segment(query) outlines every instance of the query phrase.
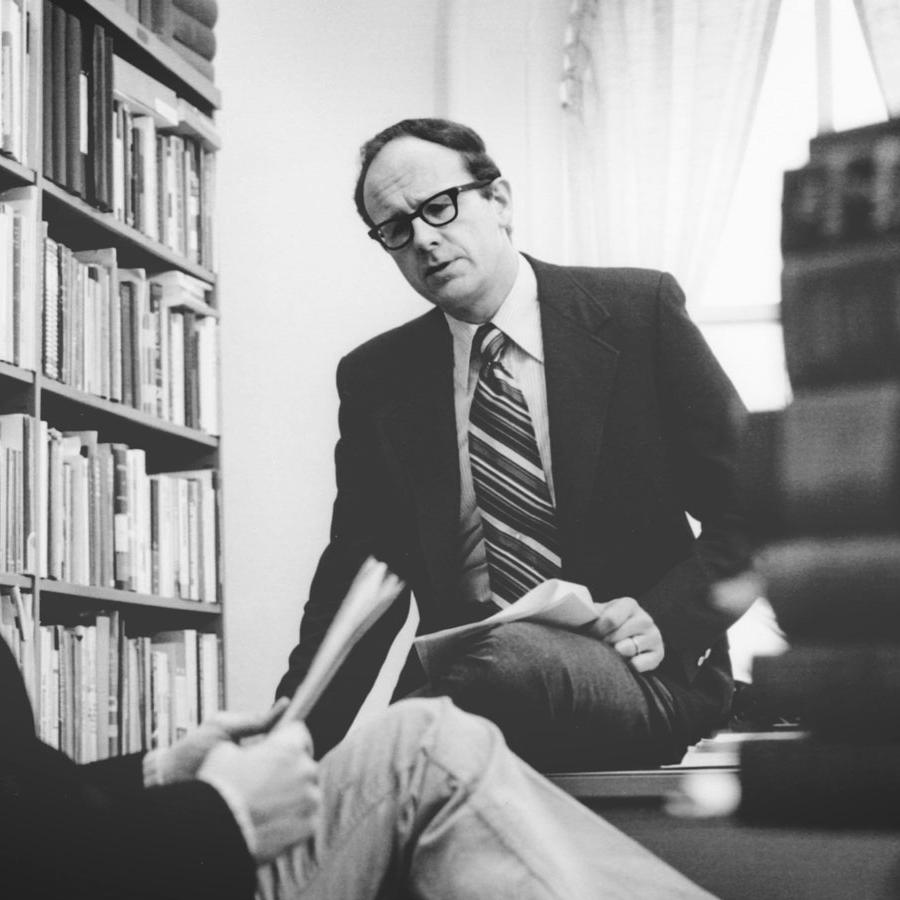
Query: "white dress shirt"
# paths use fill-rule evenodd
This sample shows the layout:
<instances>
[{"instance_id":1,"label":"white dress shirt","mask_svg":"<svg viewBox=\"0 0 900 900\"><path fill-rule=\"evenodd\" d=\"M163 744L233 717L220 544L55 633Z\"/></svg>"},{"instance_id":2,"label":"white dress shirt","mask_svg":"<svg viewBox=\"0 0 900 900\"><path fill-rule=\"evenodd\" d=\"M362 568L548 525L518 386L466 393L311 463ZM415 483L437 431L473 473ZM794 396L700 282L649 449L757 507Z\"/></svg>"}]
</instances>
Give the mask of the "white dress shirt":
<instances>
[{"instance_id":1,"label":"white dress shirt","mask_svg":"<svg viewBox=\"0 0 900 900\"><path fill-rule=\"evenodd\" d=\"M469 413L480 369L480 358L472 350L473 339L479 325L459 321L445 314L453 339L454 367L454 395L461 491L458 539L458 558L460 578L456 597L463 602L494 600L499 606L507 606L506 602L493 595L490 589L481 519L476 503L468 449ZM504 366L518 384L526 401L535 431L536 440L551 498L555 502L551 463L549 429L542 334L535 273L525 258L519 255L517 274L512 288L491 321L509 338L501 358Z\"/></svg>"}]
</instances>

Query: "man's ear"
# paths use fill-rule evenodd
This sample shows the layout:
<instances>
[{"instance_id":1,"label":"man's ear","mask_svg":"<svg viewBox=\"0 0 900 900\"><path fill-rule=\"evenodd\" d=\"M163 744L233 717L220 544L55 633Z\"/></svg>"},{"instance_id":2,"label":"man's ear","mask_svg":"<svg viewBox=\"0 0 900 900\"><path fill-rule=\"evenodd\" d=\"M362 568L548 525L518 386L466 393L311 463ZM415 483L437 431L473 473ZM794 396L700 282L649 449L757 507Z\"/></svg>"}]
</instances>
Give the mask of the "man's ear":
<instances>
[{"instance_id":1,"label":"man's ear","mask_svg":"<svg viewBox=\"0 0 900 900\"><path fill-rule=\"evenodd\" d=\"M504 178L497 178L490 186L491 195L490 198L498 215L501 226L508 230L512 227L512 216L513 210L512 203L511 188L509 182Z\"/></svg>"}]
</instances>

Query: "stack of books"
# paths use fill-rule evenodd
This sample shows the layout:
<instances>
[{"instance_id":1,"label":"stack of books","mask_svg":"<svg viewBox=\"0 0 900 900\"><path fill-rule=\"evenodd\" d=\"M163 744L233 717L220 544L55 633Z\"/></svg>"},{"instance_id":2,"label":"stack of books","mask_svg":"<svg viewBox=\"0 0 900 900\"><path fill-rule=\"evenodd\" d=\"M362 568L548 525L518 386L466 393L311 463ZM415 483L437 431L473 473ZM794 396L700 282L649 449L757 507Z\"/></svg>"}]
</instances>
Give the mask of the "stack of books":
<instances>
[{"instance_id":1,"label":"stack of books","mask_svg":"<svg viewBox=\"0 0 900 900\"><path fill-rule=\"evenodd\" d=\"M213 61L217 50L214 29L218 15L218 6L216 0L152 0L152 29L184 59L208 79L214 80L214 70Z\"/></svg>"},{"instance_id":2,"label":"stack of books","mask_svg":"<svg viewBox=\"0 0 900 900\"><path fill-rule=\"evenodd\" d=\"M768 598L792 646L784 655L755 660L753 682L764 703L798 717L803 730L792 740L750 742L741 750L742 810L748 819L801 824L877 826L900 824L900 806L894 801L900 782L900 119L812 139L809 165L786 174L784 182L782 316L786 361L795 399L783 410L752 415L742 470L748 516L764 548L758 559Z\"/></svg>"},{"instance_id":3,"label":"stack of books","mask_svg":"<svg viewBox=\"0 0 900 900\"><path fill-rule=\"evenodd\" d=\"M218 0L116 0L119 6L148 28L157 33L160 38L209 80L214 80L213 60L217 49L214 31L218 16Z\"/></svg>"}]
</instances>

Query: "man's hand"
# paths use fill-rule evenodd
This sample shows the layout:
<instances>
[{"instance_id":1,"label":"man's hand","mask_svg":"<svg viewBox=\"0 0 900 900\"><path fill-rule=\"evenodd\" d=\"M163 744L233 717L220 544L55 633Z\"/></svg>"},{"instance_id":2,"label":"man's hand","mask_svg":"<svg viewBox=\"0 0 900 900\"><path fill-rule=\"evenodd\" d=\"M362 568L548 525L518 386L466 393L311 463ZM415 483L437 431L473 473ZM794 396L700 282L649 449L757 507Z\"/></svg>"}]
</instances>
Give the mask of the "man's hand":
<instances>
[{"instance_id":1,"label":"man's hand","mask_svg":"<svg viewBox=\"0 0 900 900\"><path fill-rule=\"evenodd\" d=\"M594 603L600 617L588 628L588 633L595 635L615 649L637 672L650 672L657 668L664 658L665 651L662 637L651 616L631 597L619 597L605 603Z\"/></svg>"},{"instance_id":2,"label":"man's hand","mask_svg":"<svg viewBox=\"0 0 900 900\"><path fill-rule=\"evenodd\" d=\"M157 751L158 757L156 763L160 781L165 784L193 779L210 751L217 745L223 742L235 743L244 738L267 733L280 716L288 702L287 698L280 698L269 710L258 714L251 714L222 711L215 714L192 730L170 747Z\"/></svg>"},{"instance_id":3,"label":"man's hand","mask_svg":"<svg viewBox=\"0 0 900 900\"><path fill-rule=\"evenodd\" d=\"M289 847L311 836L317 827L323 798L318 781L318 765L312 758L312 742L308 731L302 723L294 721L274 731L261 740L245 747L228 742L220 742L209 753L197 776L219 788L225 797L234 797L250 817L250 850L257 862L271 860Z\"/></svg>"}]
</instances>

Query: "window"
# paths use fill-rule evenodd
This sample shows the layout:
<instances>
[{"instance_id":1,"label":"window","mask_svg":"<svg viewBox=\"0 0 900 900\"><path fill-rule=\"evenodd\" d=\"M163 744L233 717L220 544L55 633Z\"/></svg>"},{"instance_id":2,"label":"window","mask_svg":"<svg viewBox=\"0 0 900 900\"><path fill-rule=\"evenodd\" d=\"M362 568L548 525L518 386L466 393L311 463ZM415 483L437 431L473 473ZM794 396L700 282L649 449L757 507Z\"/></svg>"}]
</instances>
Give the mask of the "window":
<instances>
[{"instance_id":1,"label":"window","mask_svg":"<svg viewBox=\"0 0 900 900\"><path fill-rule=\"evenodd\" d=\"M819 106L816 55L816 4L810 0L783 0L755 121L727 221L703 294L692 305L692 312L750 409L782 407L790 395L784 364L777 307L780 297L780 204L783 171L801 166L808 160L808 141L818 132ZM839 130L886 119L886 112L852 0L823 0L830 13L830 76L831 92L830 104L834 129Z\"/></svg>"}]
</instances>

